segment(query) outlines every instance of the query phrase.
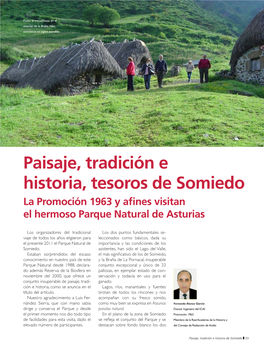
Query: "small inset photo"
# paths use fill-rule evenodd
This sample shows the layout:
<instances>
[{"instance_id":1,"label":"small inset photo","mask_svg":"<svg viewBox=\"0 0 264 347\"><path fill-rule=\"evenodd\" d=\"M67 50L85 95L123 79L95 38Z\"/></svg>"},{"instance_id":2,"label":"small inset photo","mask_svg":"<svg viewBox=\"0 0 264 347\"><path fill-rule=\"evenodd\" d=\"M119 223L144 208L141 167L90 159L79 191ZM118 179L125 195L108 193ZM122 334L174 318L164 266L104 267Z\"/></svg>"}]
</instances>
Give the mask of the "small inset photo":
<instances>
[{"instance_id":1,"label":"small inset photo","mask_svg":"<svg viewBox=\"0 0 264 347\"><path fill-rule=\"evenodd\" d=\"M182 300L197 299L197 273L196 269L191 269L188 268L184 269L174 269L174 291L173 296L175 300Z\"/></svg>"}]
</instances>

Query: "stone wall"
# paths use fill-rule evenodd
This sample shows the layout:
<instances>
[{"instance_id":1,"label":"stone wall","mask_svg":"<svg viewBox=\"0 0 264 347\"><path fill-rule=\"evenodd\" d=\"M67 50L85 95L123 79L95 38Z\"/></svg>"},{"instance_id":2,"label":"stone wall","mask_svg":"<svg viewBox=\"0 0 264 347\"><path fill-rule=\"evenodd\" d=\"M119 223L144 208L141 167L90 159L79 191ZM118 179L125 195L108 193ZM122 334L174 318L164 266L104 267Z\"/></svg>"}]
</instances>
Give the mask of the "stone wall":
<instances>
[{"instance_id":1,"label":"stone wall","mask_svg":"<svg viewBox=\"0 0 264 347\"><path fill-rule=\"evenodd\" d=\"M236 79L243 82L255 83L259 84L264 85L264 50L261 50L259 46L257 46L250 50L245 53L239 59L236 66ZM259 57L260 59L260 70L256 71L251 71L251 60Z\"/></svg>"},{"instance_id":2,"label":"stone wall","mask_svg":"<svg viewBox=\"0 0 264 347\"><path fill-rule=\"evenodd\" d=\"M113 78L109 76L101 75L101 79L100 82L97 82L97 79L95 74L83 74L81 75L80 75L66 87L61 88L56 92L54 94L63 96L64 95L77 95L83 93L87 93L110 80L113 80Z\"/></svg>"}]
</instances>

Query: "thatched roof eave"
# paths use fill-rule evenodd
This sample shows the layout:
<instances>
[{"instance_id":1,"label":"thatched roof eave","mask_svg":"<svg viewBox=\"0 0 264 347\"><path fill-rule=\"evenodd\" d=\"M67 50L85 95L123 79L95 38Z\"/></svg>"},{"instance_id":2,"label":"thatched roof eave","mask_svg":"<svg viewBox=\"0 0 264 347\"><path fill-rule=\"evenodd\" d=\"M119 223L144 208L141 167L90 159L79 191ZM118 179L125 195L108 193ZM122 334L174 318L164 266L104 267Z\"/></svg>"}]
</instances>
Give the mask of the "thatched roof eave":
<instances>
[{"instance_id":1,"label":"thatched roof eave","mask_svg":"<svg viewBox=\"0 0 264 347\"><path fill-rule=\"evenodd\" d=\"M233 49L231 56L230 63L232 72L235 72L235 68L238 60L242 55L254 47L259 46L264 44L264 8L254 17L248 26L241 35L237 41Z\"/></svg>"}]
</instances>

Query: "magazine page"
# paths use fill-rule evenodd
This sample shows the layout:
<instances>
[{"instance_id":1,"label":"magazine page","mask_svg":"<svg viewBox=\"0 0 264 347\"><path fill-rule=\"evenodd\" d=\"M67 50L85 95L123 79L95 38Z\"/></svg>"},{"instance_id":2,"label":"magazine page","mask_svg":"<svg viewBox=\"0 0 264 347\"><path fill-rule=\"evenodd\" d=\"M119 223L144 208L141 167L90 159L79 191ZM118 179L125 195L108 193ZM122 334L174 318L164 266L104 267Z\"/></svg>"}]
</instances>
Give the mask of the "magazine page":
<instances>
[{"instance_id":1,"label":"magazine page","mask_svg":"<svg viewBox=\"0 0 264 347\"><path fill-rule=\"evenodd\" d=\"M4 347L23 346L115 346L174 345L180 342L187 346L222 345L259 345L261 340L261 315L263 305L259 297L263 282L261 274L262 254L263 139L264 55L264 1L204 1L113 1L3 1L1 17L1 209L2 213L1 292L3 312L1 316L2 338Z\"/></svg>"}]
</instances>

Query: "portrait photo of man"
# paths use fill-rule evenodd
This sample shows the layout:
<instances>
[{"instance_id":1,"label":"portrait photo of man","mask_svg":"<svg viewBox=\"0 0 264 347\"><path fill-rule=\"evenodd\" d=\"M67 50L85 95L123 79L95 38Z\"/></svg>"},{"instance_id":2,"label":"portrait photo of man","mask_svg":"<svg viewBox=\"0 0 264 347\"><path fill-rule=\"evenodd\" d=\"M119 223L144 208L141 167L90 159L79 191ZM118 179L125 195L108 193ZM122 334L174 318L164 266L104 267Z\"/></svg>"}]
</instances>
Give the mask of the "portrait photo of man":
<instances>
[{"instance_id":1,"label":"portrait photo of man","mask_svg":"<svg viewBox=\"0 0 264 347\"><path fill-rule=\"evenodd\" d=\"M174 279L177 279L178 288L174 290L174 299L180 299L184 300L191 299L197 299L197 290L191 288L193 277L190 271L186 270L182 270L178 272L177 273L177 277Z\"/></svg>"}]
</instances>

